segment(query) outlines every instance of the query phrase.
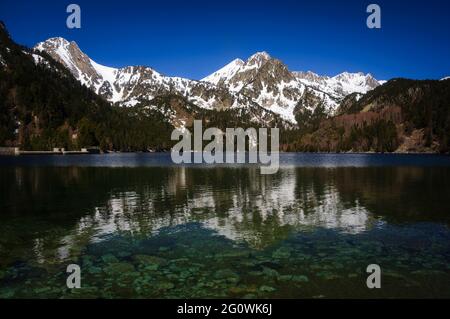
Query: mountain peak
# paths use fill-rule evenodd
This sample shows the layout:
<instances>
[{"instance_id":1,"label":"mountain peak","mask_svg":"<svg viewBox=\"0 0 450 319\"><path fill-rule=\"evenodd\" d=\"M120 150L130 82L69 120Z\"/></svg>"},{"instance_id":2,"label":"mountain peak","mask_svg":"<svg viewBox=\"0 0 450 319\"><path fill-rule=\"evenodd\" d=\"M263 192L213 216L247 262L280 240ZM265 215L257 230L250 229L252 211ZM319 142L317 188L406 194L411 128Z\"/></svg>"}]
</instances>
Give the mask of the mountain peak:
<instances>
[{"instance_id":1,"label":"mountain peak","mask_svg":"<svg viewBox=\"0 0 450 319\"><path fill-rule=\"evenodd\" d=\"M299 72L293 72L294 75L298 78L302 80L306 80L310 82L314 82L319 83L329 78L325 76L320 76L320 75L314 72L310 71L305 71L307 72L301 71L297 71Z\"/></svg>"},{"instance_id":2,"label":"mountain peak","mask_svg":"<svg viewBox=\"0 0 450 319\"><path fill-rule=\"evenodd\" d=\"M256 58L270 59L272 57L265 51L259 51L261 52L257 52L250 57L249 59Z\"/></svg>"},{"instance_id":3,"label":"mountain peak","mask_svg":"<svg viewBox=\"0 0 450 319\"><path fill-rule=\"evenodd\" d=\"M256 65L260 66L271 59L271 56L265 51L261 51L263 52L258 52L254 54L247 60L247 64L250 65Z\"/></svg>"},{"instance_id":4,"label":"mountain peak","mask_svg":"<svg viewBox=\"0 0 450 319\"><path fill-rule=\"evenodd\" d=\"M38 44L33 48L38 51L43 51L50 55L54 59L62 64L83 84L89 85L93 84L99 84L102 78L108 77L109 80L112 76L113 71L96 63L89 58L85 53L81 51L76 42L70 42L64 38L60 37L54 37Z\"/></svg>"},{"instance_id":5,"label":"mountain peak","mask_svg":"<svg viewBox=\"0 0 450 319\"><path fill-rule=\"evenodd\" d=\"M365 79L373 79L372 75L370 73L364 74L366 73L360 72L353 73L346 71L343 72L339 74L334 77L335 78L343 80L350 80L358 78Z\"/></svg>"},{"instance_id":6,"label":"mountain peak","mask_svg":"<svg viewBox=\"0 0 450 319\"><path fill-rule=\"evenodd\" d=\"M218 84L225 79L229 79L230 78L238 72L241 67L245 65L244 61L238 58L229 63L217 71L201 80L207 82L209 82L217 85Z\"/></svg>"},{"instance_id":7,"label":"mountain peak","mask_svg":"<svg viewBox=\"0 0 450 319\"><path fill-rule=\"evenodd\" d=\"M64 38L60 37L52 37L54 38L50 38L45 41L38 43L36 46L38 49L45 46L50 47L62 47L70 45L70 42Z\"/></svg>"}]
</instances>

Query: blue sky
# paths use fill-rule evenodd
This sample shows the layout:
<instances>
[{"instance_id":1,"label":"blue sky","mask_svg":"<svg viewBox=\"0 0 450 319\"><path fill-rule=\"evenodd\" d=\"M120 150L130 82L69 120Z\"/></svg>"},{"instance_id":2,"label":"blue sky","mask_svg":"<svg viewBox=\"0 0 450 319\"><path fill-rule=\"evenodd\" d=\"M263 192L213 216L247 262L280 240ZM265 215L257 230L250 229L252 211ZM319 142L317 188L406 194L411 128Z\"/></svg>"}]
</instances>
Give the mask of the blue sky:
<instances>
[{"instance_id":1,"label":"blue sky","mask_svg":"<svg viewBox=\"0 0 450 319\"><path fill-rule=\"evenodd\" d=\"M110 66L145 65L152 67L164 74L199 79L213 72L237 57L244 59L258 51L265 51L286 63L291 70L311 70L320 74L333 75L344 71L357 72L369 72L379 79L402 77L421 79L430 78L441 78L450 74L450 1L442 0L413 1L399 0L382 1L336 0L297 1L279 0L274 1L226 0L144 1L140 0L114 1L99 0L95 1L74 0L68 1L43 0L39 1L0 0L0 19L5 22L11 34L16 41L27 46L31 46L50 37L61 36L77 42L82 50L99 63ZM366 25L366 6L371 3L380 4L382 11L382 28L378 30L368 29ZM82 28L70 30L66 26L66 6L71 3L80 4L82 12Z\"/></svg>"}]
</instances>

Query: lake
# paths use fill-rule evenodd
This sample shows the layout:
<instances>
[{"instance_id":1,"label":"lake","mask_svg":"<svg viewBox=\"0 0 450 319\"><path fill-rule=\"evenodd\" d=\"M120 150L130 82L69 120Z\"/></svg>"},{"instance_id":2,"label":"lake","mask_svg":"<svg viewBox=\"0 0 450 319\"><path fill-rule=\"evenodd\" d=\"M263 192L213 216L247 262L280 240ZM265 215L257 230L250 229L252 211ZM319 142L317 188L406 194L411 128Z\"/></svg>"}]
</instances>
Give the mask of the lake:
<instances>
[{"instance_id":1,"label":"lake","mask_svg":"<svg viewBox=\"0 0 450 319\"><path fill-rule=\"evenodd\" d=\"M251 165L173 165L168 154L113 154L101 155L0 157L0 298L347 298L450 298L450 157L432 155L321 154L281 154L279 172L274 175L261 175L258 167ZM77 263L81 269L81 289L66 288L66 266ZM368 289L366 267L374 263L381 267L381 289Z\"/></svg>"}]
</instances>

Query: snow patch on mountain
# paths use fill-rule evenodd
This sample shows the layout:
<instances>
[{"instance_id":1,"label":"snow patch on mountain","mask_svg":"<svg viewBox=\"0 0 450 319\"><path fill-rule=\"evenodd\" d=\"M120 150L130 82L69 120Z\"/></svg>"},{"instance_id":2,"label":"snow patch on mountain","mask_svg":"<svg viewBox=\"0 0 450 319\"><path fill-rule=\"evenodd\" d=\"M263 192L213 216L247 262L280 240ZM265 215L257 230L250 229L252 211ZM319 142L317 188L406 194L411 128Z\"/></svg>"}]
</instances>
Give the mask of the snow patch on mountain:
<instances>
[{"instance_id":1,"label":"snow patch on mountain","mask_svg":"<svg viewBox=\"0 0 450 319\"><path fill-rule=\"evenodd\" d=\"M113 95L108 99L114 103L121 101L123 97L123 92L117 90L115 84L116 80L119 70L115 68L104 66L97 63L91 59L89 59L92 66L95 70L101 79L96 87L96 91L99 92L101 88L105 86L105 82L109 84L110 92Z\"/></svg>"}]
</instances>

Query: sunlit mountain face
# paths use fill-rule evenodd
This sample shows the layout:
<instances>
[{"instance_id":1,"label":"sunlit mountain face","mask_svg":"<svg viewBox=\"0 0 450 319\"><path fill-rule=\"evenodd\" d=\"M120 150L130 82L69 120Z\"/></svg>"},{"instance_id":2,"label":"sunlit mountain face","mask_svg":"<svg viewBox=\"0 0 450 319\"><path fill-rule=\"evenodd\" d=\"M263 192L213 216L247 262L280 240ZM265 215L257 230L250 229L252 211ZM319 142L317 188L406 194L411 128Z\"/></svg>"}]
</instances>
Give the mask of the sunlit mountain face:
<instances>
[{"instance_id":1,"label":"sunlit mountain face","mask_svg":"<svg viewBox=\"0 0 450 319\"><path fill-rule=\"evenodd\" d=\"M94 61L78 47L77 43L61 38L51 38L36 45L33 52L38 57L43 51L67 68L77 80L108 100L125 107L130 107L140 104L154 108L153 98L170 94L177 94L186 98L192 103L204 109L214 110L233 109L261 109L266 112L272 112L291 123L296 123L295 115L301 109L313 110L321 104L329 114L333 114L342 100L347 96L353 93L362 95L381 85L384 81L378 81L370 74L344 72L333 77L321 76L312 72L291 72L283 62L270 56L267 52L257 52L244 61L238 58L200 81L178 77L168 77L149 67L131 66L117 69L101 65ZM42 57L35 62L41 64L46 62Z\"/></svg>"},{"instance_id":2,"label":"sunlit mountain face","mask_svg":"<svg viewBox=\"0 0 450 319\"><path fill-rule=\"evenodd\" d=\"M438 285L445 280L450 249L448 245L450 223L446 196L450 171L445 167L282 167L276 175L261 175L256 167L114 167L24 167L5 167L1 172L0 270L9 283L0 289L1 295L28 296L30 284L36 287L58 287L65 273L64 265L72 261L81 264L86 270L85 278L91 290L80 291L81 296L137 297L178 297L235 296L311 297L318 296L336 297L367 296L367 289L361 286L367 262L374 260L383 263L387 273L396 283L396 288L384 290L379 297L423 295L422 282L433 280L436 289L446 290ZM107 280L115 287L115 282L128 283L128 289L101 290ZM148 286L133 282L145 275L150 276ZM43 294L50 296L61 294L60 288L50 289ZM259 291L264 282L274 289L270 291ZM408 279L401 277L402 270L415 274ZM217 282L210 287L203 286L215 276ZM352 289L333 289L343 284Z\"/></svg>"}]
</instances>

